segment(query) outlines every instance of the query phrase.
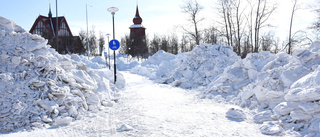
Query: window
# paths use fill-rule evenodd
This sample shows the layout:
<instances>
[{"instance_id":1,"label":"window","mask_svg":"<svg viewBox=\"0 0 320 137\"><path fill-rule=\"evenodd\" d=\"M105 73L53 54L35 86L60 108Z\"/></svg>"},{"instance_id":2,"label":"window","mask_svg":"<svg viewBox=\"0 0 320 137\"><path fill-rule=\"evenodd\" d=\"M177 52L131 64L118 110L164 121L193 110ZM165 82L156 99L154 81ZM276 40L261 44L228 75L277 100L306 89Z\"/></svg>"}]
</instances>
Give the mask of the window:
<instances>
[{"instance_id":1,"label":"window","mask_svg":"<svg viewBox=\"0 0 320 137\"><path fill-rule=\"evenodd\" d=\"M33 34L43 35L43 34L45 31L45 27L43 23L41 22L43 21L39 21L35 29L34 28Z\"/></svg>"},{"instance_id":2,"label":"window","mask_svg":"<svg viewBox=\"0 0 320 137\"><path fill-rule=\"evenodd\" d=\"M70 36L70 35L67 28L66 24L63 22L61 25L60 29L58 33L59 36Z\"/></svg>"}]
</instances>

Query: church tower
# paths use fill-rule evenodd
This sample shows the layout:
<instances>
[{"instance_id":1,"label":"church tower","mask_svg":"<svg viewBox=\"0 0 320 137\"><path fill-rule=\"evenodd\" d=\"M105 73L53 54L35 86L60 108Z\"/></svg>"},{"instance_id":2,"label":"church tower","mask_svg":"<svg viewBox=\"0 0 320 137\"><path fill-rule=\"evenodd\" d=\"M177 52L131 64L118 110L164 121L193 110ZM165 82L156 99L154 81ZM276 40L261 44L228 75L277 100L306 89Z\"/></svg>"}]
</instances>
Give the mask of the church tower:
<instances>
[{"instance_id":1,"label":"church tower","mask_svg":"<svg viewBox=\"0 0 320 137\"><path fill-rule=\"evenodd\" d=\"M148 53L148 49L146 43L145 29L146 29L142 24L142 19L140 16L138 6L137 4L136 9L136 13L134 19L133 17L133 22L134 24L129 27L130 29L130 42L128 46L128 52L131 56L135 57L136 56L142 56Z\"/></svg>"},{"instance_id":2,"label":"church tower","mask_svg":"<svg viewBox=\"0 0 320 137\"><path fill-rule=\"evenodd\" d=\"M49 10L48 17L51 18L52 18L51 5L50 3L49 6Z\"/></svg>"}]
</instances>

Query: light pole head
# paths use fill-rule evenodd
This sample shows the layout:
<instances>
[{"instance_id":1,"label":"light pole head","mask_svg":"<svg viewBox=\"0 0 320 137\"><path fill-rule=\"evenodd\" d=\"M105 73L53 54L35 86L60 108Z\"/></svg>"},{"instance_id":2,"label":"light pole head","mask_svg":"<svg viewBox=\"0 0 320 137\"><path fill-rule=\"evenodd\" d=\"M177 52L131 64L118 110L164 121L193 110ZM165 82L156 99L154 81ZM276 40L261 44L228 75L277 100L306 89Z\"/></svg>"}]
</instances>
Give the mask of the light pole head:
<instances>
[{"instance_id":1,"label":"light pole head","mask_svg":"<svg viewBox=\"0 0 320 137\"><path fill-rule=\"evenodd\" d=\"M86 4L86 6L92 7L94 5Z\"/></svg>"},{"instance_id":2,"label":"light pole head","mask_svg":"<svg viewBox=\"0 0 320 137\"><path fill-rule=\"evenodd\" d=\"M109 12L112 12L110 13L114 15L116 11L117 12L119 9L115 7L111 7L107 9Z\"/></svg>"}]
</instances>

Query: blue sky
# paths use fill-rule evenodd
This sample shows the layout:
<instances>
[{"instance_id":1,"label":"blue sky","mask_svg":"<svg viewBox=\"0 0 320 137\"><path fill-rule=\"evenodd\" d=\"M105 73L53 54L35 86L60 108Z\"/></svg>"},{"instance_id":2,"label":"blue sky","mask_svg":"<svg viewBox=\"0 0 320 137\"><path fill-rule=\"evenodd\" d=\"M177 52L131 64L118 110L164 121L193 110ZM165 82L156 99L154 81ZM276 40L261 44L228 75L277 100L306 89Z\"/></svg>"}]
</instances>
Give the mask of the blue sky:
<instances>
[{"instance_id":1,"label":"blue sky","mask_svg":"<svg viewBox=\"0 0 320 137\"><path fill-rule=\"evenodd\" d=\"M133 24L132 20L135 14L137 0L58 0L58 12L59 16L65 16L73 34L77 36L80 30L86 30L86 4L92 5L92 7L88 7L89 28L90 30L94 25L97 36L100 32L103 34L112 33L112 15L106 10L110 7L118 7L119 11L115 15L116 38L119 39L125 34L129 34L129 26ZM147 28L146 32L149 37L152 38L154 34L168 34L177 32L178 34L183 32L176 26L180 25L184 25L187 23L185 14L181 12L180 6L183 5L183 0L139 0L138 2L140 14L143 19L142 24ZM29 31L38 15L48 15L49 3L51 3L51 5L53 16L56 16L56 0L2 0L0 7L0 16L7 18L12 20L25 29ZM276 31L277 35L283 39L285 39L289 26L291 7L291 0L284 0L278 1L276 0L279 4L277 11L272 17L271 21L275 27L270 29ZM297 12L297 16L295 17L294 30L304 29L310 25L316 16L311 12L312 4L317 0L303 0L302 8ZM201 11L201 16L206 17L205 21L202 22L200 27L204 28L208 26L213 26L217 24L217 18L216 1L218 0L198 0L205 10Z\"/></svg>"},{"instance_id":2,"label":"blue sky","mask_svg":"<svg viewBox=\"0 0 320 137\"><path fill-rule=\"evenodd\" d=\"M125 34L129 34L129 26L133 24L132 20L135 15L137 0L58 0L58 16L65 16L73 34L73 35L77 35L80 30L86 30L86 4L92 5L92 7L88 7L89 31L94 25L97 36L101 31L103 34L112 33L112 15L106 10L110 7L116 7L120 9L115 15L115 20L116 36L118 39ZM54 0L31 0L6 0L1 2L0 9L0 16L13 20L17 24L21 26L28 31L29 31L37 17L41 15L47 16L49 9L49 3L51 3L52 13L55 18L56 14L56 1ZM160 1L140 0L138 2L140 14L143 19L142 23L147 29L148 34L153 35L153 33L166 33L165 31L171 29L165 27L175 24L175 21L169 22L161 21L167 16L172 16L178 14L183 14L179 6L183 2L179 0L173 1L168 0ZM169 4L165 4L165 1L170 1Z\"/></svg>"}]
</instances>

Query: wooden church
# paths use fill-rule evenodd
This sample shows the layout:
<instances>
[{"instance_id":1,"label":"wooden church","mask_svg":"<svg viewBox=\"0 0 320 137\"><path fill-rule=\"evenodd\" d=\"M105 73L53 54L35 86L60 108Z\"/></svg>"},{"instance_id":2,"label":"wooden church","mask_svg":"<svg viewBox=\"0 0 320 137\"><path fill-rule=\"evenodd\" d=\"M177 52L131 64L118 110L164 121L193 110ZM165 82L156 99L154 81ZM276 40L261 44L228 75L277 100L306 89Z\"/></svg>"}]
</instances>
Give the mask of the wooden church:
<instances>
[{"instance_id":1,"label":"wooden church","mask_svg":"<svg viewBox=\"0 0 320 137\"><path fill-rule=\"evenodd\" d=\"M58 17L52 17L51 7L49 4L49 10L48 17L40 15L38 17L35 21L29 32L29 33L36 34L40 35L45 38L48 39L48 44L49 44L61 54L76 53L80 54L85 52L84 46L82 44L79 36L73 36L66 19L64 16ZM58 48L56 45L56 36L58 36ZM57 31L57 26L58 25L58 29ZM58 20L58 24L57 24L57 20Z\"/></svg>"},{"instance_id":2,"label":"wooden church","mask_svg":"<svg viewBox=\"0 0 320 137\"><path fill-rule=\"evenodd\" d=\"M134 19L133 17L133 22L134 24L129 27L130 29L130 42L128 46L128 52L131 56L135 57L136 56L140 56L142 57L148 53L148 48L146 42L145 28L146 29L142 24L142 20L143 21L141 17L140 16L138 6L137 4L136 9L136 13Z\"/></svg>"}]
</instances>

